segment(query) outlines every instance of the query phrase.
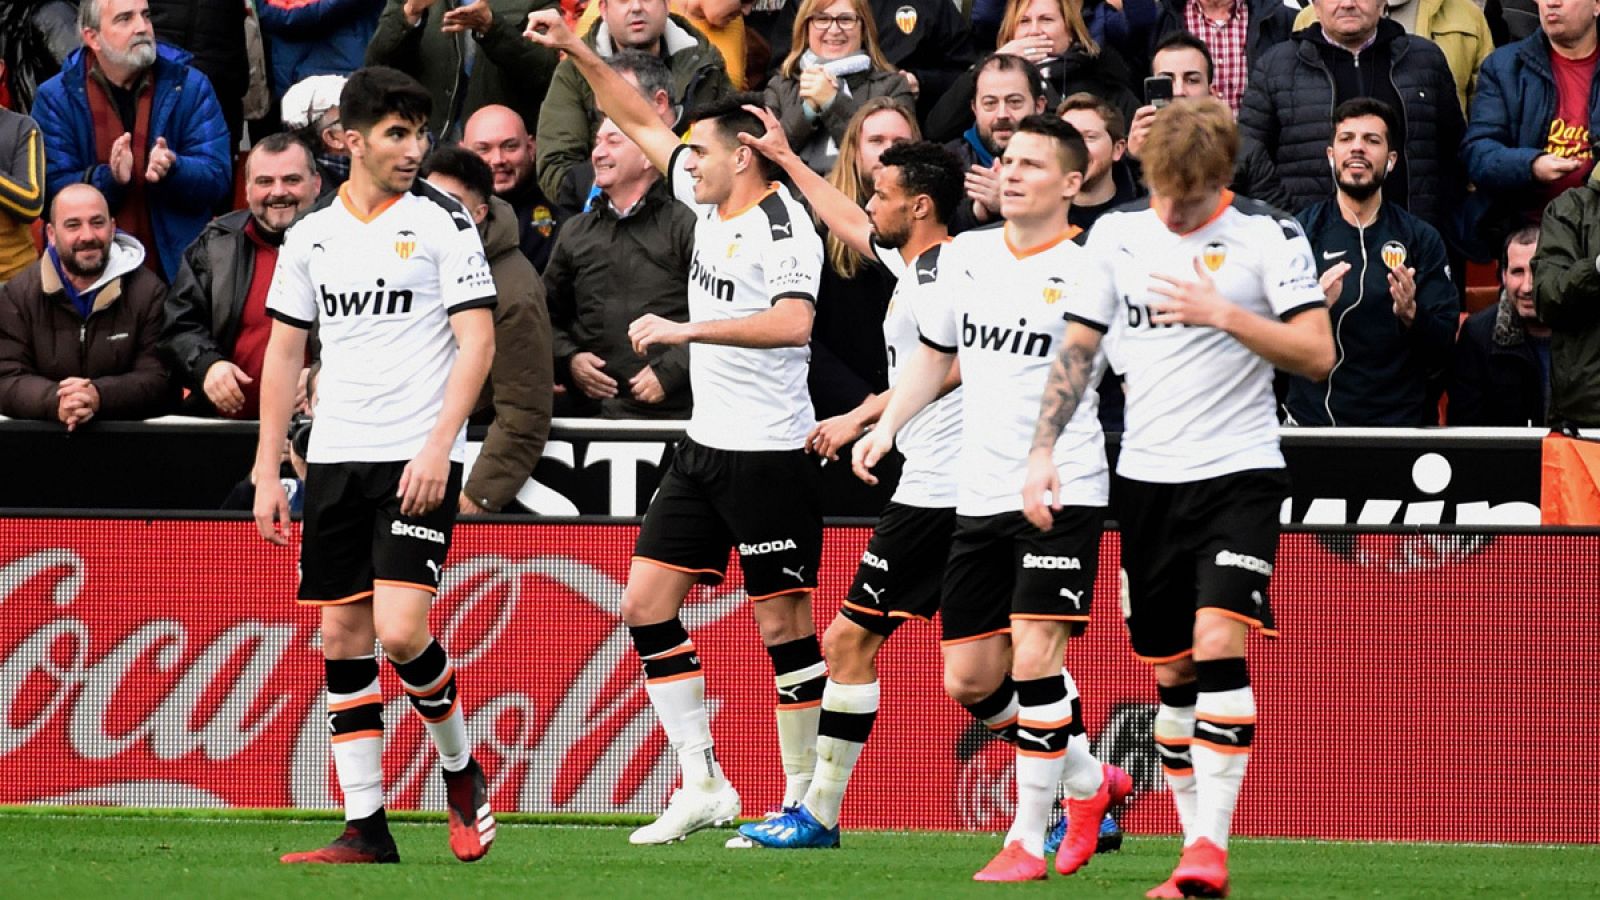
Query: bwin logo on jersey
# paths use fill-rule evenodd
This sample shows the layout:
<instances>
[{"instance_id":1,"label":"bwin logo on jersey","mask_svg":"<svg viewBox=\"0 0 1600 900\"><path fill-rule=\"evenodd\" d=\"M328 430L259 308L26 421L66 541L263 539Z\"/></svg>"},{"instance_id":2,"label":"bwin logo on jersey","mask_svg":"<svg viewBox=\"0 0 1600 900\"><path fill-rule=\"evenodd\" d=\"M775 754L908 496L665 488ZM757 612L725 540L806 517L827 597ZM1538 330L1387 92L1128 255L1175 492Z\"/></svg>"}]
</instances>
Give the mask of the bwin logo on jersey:
<instances>
[{"instance_id":1,"label":"bwin logo on jersey","mask_svg":"<svg viewBox=\"0 0 1600 900\"><path fill-rule=\"evenodd\" d=\"M864 551L861 561L863 565L885 572L889 571L889 564L886 560L869 551Z\"/></svg>"},{"instance_id":2,"label":"bwin logo on jersey","mask_svg":"<svg viewBox=\"0 0 1600 900\"><path fill-rule=\"evenodd\" d=\"M1022 568L1027 569L1082 571L1081 561L1077 558L1066 556L1037 555L1025 552L1022 562Z\"/></svg>"},{"instance_id":3,"label":"bwin logo on jersey","mask_svg":"<svg viewBox=\"0 0 1600 900\"><path fill-rule=\"evenodd\" d=\"M443 532L420 525L413 525L399 521L394 521L391 525L391 535L396 536L410 537L440 544L446 544L446 537Z\"/></svg>"},{"instance_id":4,"label":"bwin logo on jersey","mask_svg":"<svg viewBox=\"0 0 1600 900\"><path fill-rule=\"evenodd\" d=\"M324 313L328 316L379 315L410 314L412 305L413 291L406 289L384 291L385 281L381 278L376 281L377 290L331 293L326 285L318 285Z\"/></svg>"},{"instance_id":5,"label":"bwin logo on jersey","mask_svg":"<svg viewBox=\"0 0 1600 900\"><path fill-rule=\"evenodd\" d=\"M741 556L750 556L763 555L780 551L797 549L796 543L791 539L784 539L753 544L740 543L737 550Z\"/></svg>"},{"instance_id":6,"label":"bwin logo on jersey","mask_svg":"<svg viewBox=\"0 0 1600 900\"><path fill-rule=\"evenodd\" d=\"M715 271L701 263L698 251L691 264L690 277L692 281L700 286L705 291L718 299L731 303L734 299L734 283L728 279L719 277Z\"/></svg>"},{"instance_id":7,"label":"bwin logo on jersey","mask_svg":"<svg viewBox=\"0 0 1600 900\"><path fill-rule=\"evenodd\" d=\"M1038 357L1048 357L1053 338L1047 333L1026 331L1027 319L1019 319L1017 328L986 325L972 322L968 313L962 313L962 340L964 346Z\"/></svg>"}]
</instances>

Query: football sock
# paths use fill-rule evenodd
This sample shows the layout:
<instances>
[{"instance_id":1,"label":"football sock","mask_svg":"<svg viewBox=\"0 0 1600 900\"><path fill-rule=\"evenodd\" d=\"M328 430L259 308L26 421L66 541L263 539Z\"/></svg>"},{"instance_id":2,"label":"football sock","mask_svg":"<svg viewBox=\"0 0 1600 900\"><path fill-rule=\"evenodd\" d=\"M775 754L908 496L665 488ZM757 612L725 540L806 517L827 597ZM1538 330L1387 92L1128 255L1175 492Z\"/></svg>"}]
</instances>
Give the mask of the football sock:
<instances>
[{"instance_id":1,"label":"football sock","mask_svg":"<svg viewBox=\"0 0 1600 900\"><path fill-rule=\"evenodd\" d=\"M1171 792L1183 832L1185 845L1193 841L1196 818L1196 781L1191 745L1195 728L1195 707L1198 689L1196 682L1171 687L1157 686L1159 704L1153 727L1155 744L1160 758L1164 778Z\"/></svg>"},{"instance_id":2,"label":"football sock","mask_svg":"<svg viewBox=\"0 0 1600 900\"><path fill-rule=\"evenodd\" d=\"M374 656L352 659L326 659L327 706L336 774L344 799L346 820L359 825L381 811L384 805L382 764L383 730L383 700L378 682L379 666Z\"/></svg>"},{"instance_id":3,"label":"football sock","mask_svg":"<svg viewBox=\"0 0 1600 900\"><path fill-rule=\"evenodd\" d=\"M1008 742L1015 743L1019 707L1015 682L1008 674L992 694L971 704L964 704L964 708L994 735Z\"/></svg>"},{"instance_id":4,"label":"football sock","mask_svg":"<svg viewBox=\"0 0 1600 900\"><path fill-rule=\"evenodd\" d=\"M1045 678L1015 681L1020 708L1016 726L1016 788L1017 798L1015 818L1005 840L1006 846L1019 839L1030 854L1039 857L1044 855L1043 844L1057 784L1060 779L1069 741L1068 727L1072 720L1065 681L1059 673Z\"/></svg>"},{"instance_id":5,"label":"football sock","mask_svg":"<svg viewBox=\"0 0 1600 900\"><path fill-rule=\"evenodd\" d=\"M430 640L428 646L414 659L403 662L390 659L391 664L398 675L415 711L423 720L429 735L439 754L442 767L451 773L465 768L471 758L471 746L466 734L464 716L459 705L455 674L446 653L436 640Z\"/></svg>"},{"instance_id":6,"label":"football sock","mask_svg":"<svg viewBox=\"0 0 1600 900\"><path fill-rule=\"evenodd\" d=\"M725 780L715 757L714 746L704 701L705 680L694 644L677 617L660 623L629 628L630 636L643 663L647 695L678 758L685 786L704 791L717 790Z\"/></svg>"},{"instance_id":7,"label":"football sock","mask_svg":"<svg viewBox=\"0 0 1600 900\"><path fill-rule=\"evenodd\" d=\"M1197 799L1194 839L1207 838L1226 850L1233 814L1248 761L1256 719L1256 710L1245 658L1196 661L1198 674L1194 737L1191 746L1196 782Z\"/></svg>"},{"instance_id":8,"label":"football sock","mask_svg":"<svg viewBox=\"0 0 1600 900\"><path fill-rule=\"evenodd\" d=\"M1068 742L1063 764L1061 782L1067 796L1080 800L1092 797L1098 792L1104 779L1103 767L1093 755L1082 719L1080 697L1074 680L1068 670L1062 669L1062 677L1066 687L1071 720L1067 726Z\"/></svg>"},{"instance_id":9,"label":"football sock","mask_svg":"<svg viewBox=\"0 0 1600 900\"><path fill-rule=\"evenodd\" d=\"M821 714L821 702L827 672L816 634L766 648L772 663L777 694L776 720L782 763L787 780L782 805L787 807L799 804L807 793L816 767L818 730Z\"/></svg>"},{"instance_id":10,"label":"football sock","mask_svg":"<svg viewBox=\"0 0 1600 900\"><path fill-rule=\"evenodd\" d=\"M838 824L843 797L852 772L872 729L879 705L880 687L876 681L865 684L843 684L829 679L824 688L816 749L817 763L813 780L804 798L804 805L822 825L832 827Z\"/></svg>"}]
</instances>

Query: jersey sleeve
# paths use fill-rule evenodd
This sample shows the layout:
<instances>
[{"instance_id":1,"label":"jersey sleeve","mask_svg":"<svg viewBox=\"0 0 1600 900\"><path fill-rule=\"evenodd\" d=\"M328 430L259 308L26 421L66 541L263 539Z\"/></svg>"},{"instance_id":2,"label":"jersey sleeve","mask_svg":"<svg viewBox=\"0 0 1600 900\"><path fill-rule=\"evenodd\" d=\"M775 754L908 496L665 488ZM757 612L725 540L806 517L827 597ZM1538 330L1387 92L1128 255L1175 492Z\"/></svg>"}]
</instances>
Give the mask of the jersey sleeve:
<instances>
[{"instance_id":1,"label":"jersey sleeve","mask_svg":"<svg viewBox=\"0 0 1600 900\"><path fill-rule=\"evenodd\" d=\"M310 245L304 228L290 228L280 251L266 301L266 310L269 317L300 329L310 329L317 319L318 308L315 288L310 277L308 256Z\"/></svg>"},{"instance_id":2,"label":"jersey sleeve","mask_svg":"<svg viewBox=\"0 0 1600 900\"><path fill-rule=\"evenodd\" d=\"M821 240L805 220L801 220L792 230L797 233L771 241L763 252L762 267L768 295L772 303L787 298L798 298L814 303L819 289L823 256Z\"/></svg>"},{"instance_id":3,"label":"jersey sleeve","mask_svg":"<svg viewBox=\"0 0 1600 900\"><path fill-rule=\"evenodd\" d=\"M1078 322L1104 334L1109 331L1117 311L1117 298L1113 270L1116 248L1115 229L1105 227L1107 221L1103 218L1091 232L1083 252L1073 288L1069 293L1065 314L1068 320Z\"/></svg>"},{"instance_id":4,"label":"jersey sleeve","mask_svg":"<svg viewBox=\"0 0 1600 900\"><path fill-rule=\"evenodd\" d=\"M496 288L476 227L459 227L459 220L452 214L449 234L443 237L438 263L440 294L443 304L450 315L470 309L496 306Z\"/></svg>"},{"instance_id":5,"label":"jersey sleeve","mask_svg":"<svg viewBox=\"0 0 1600 900\"><path fill-rule=\"evenodd\" d=\"M956 320L956 293L971 283L964 264L951 253L954 245L947 245L940 258L937 276L934 280L918 285L917 289L909 292L910 310L922 343L943 353L952 354L957 351L959 326Z\"/></svg>"},{"instance_id":6,"label":"jersey sleeve","mask_svg":"<svg viewBox=\"0 0 1600 900\"><path fill-rule=\"evenodd\" d=\"M1325 299L1319 283L1312 248L1300 224L1294 218L1283 217L1274 220L1275 226L1262 242L1264 285L1270 308L1284 322L1307 309L1325 306Z\"/></svg>"}]
</instances>

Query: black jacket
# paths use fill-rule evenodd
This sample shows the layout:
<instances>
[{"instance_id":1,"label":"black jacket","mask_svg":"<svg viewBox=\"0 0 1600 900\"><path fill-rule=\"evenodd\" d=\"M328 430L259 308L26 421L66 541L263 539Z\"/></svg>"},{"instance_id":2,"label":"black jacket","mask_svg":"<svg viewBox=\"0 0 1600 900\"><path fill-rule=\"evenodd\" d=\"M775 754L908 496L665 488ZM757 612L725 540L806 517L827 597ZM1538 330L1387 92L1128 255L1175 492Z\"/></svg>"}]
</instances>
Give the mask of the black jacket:
<instances>
[{"instance_id":1,"label":"black jacket","mask_svg":"<svg viewBox=\"0 0 1600 900\"><path fill-rule=\"evenodd\" d=\"M177 380L191 390L191 399L202 403L206 398L202 389L205 373L213 363L226 359L237 338L245 299L253 277L256 248L244 230L252 214L245 208L212 220L183 253L182 264L165 299L159 348Z\"/></svg>"},{"instance_id":2,"label":"black jacket","mask_svg":"<svg viewBox=\"0 0 1600 900\"><path fill-rule=\"evenodd\" d=\"M1268 49L1252 69L1239 114L1240 137L1260 143L1268 152L1291 199L1290 210L1297 212L1333 196L1334 187L1325 152L1330 143L1331 115L1337 101L1332 74L1321 53L1326 44L1319 24L1297 31L1287 43ZM1465 185L1458 150L1465 127L1459 104L1442 101L1455 97L1454 80L1442 51L1431 41L1405 33L1396 22L1381 20L1373 46L1362 52L1362 61L1377 53L1389 59L1387 87L1401 98L1403 145L1396 148L1403 156L1407 208L1445 235L1453 235L1451 216Z\"/></svg>"},{"instance_id":3,"label":"black jacket","mask_svg":"<svg viewBox=\"0 0 1600 900\"><path fill-rule=\"evenodd\" d=\"M1289 39L1292 32L1296 12L1279 0L1247 0L1246 57L1251 70L1247 84L1255 80L1254 68L1266 50ZM1158 4L1157 17L1153 28L1150 49L1152 56L1157 44L1170 34L1188 31L1184 15L1185 0L1162 0Z\"/></svg>"},{"instance_id":4,"label":"black jacket","mask_svg":"<svg viewBox=\"0 0 1600 900\"><path fill-rule=\"evenodd\" d=\"M599 402L600 414L607 418L687 418L691 403L688 366L689 346L652 349L648 360L634 355L627 334L629 324L648 312L676 321L688 320L687 288L695 222L694 213L671 195L663 178L650 188L637 211L621 220L603 198L597 199L592 210L564 222L543 276L553 328L557 381L568 385L569 392L582 396L570 377L570 359L580 351L595 353L605 361L604 372L619 383L618 397ZM639 404L628 395L628 381L647 364L652 366L667 395L663 403Z\"/></svg>"},{"instance_id":5,"label":"black jacket","mask_svg":"<svg viewBox=\"0 0 1600 900\"><path fill-rule=\"evenodd\" d=\"M1392 204L1382 203L1376 221L1361 233L1343 219L1333 198L1311 207L1297 217L1308 235L1320 272L1346 261L1353 267L1344 277L1342 293L1331 308L1336 355L1328 380L1316 383L1291 375L1286 405L1291 418L1300 425L1377 426L1415 427L1437 423L1437 413L1428 402L1427 379L1446 368L1458 320L1459 301L1449 276L1444 243L1438 232L1424 221ZM1416 270L1416 316L1408 329L1395 315L1381 248L1396 240L1405 248L1405 265Z\"/></svg>"},{"instance_id":6,"label":"black jacket","mask_svg":"<svg viewBox=\"0 0 1600 900\"><path fill-rule=\"evenodd\" d=\"M1292 201L1277 173L1277 169L1265 148L1255 141L1246 140L1241 142L1240 151L1235 163L1234 180L1230 187L1235 194L1257 200L1281 210L1289 210Z\"/></svg>"},{"instance_id":7,"label":"black jacket","mask_svg":"<svg viewBox=\"0 0 1600 900\"><path fill-rule=\"evenodd\" d=\"M820 420L851 411L870 395L888 389L887 357L882 326L896 281L886 267L869 259L864 261L853 278L845 278L824 260L820 280L810 346L812 355L808 372L808 386L816 417Z\"/></svg>"},{"instance_id":8,"label":"black jacket","mask_svg":"<svg viewBox=\"0 0 1600 900\"><path fill-rule=\"evenodd\" d=\"M1468 316L1456 341L1449 389L1448 424L1460 426L1543 426L1546 422L1547 379L1532 337L1528 336L1510 297L1502 293L1500 303Z\"/></svg>"},{"instance_id":9,"label":"black jacket","mask_svg":"<svg viewBox=\"0 0 1600 900\"><path fill-rule=\"evenodd\" d=\"M1125 122L1130 122L1140 103L1131 86L1133 78L1128 65L1115 50L1103 46L1098 56L1090 56L1076 46L1060 57L1054 57L1041 66L1047 113L1053 111L1066 96L1080 92L1094 94L1122 112ZM961 75L927 115L923 137L938 142L946 142L957 138L974 123L972 104L975 94L976 70L976 66Z\"/></svg>"}]
</instances>

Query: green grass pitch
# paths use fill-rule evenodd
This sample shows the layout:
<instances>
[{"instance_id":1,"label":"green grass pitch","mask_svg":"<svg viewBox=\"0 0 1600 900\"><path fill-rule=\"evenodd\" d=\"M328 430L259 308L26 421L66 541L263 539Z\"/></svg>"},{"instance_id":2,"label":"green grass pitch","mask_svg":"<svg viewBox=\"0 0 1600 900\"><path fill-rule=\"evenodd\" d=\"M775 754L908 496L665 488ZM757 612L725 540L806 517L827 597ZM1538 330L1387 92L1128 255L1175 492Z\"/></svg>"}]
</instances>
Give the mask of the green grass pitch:
<instances>
[{"instance_id":1,"label":"green grass pitch","mask_svg":"<svg viewBox=\"0 0 1600 900\"><path fill-rule=\"evenodd\" d=\"M968 879L1000 846L996 835L847 831L841 850L792 852L724 849L729 830L703 832L676 846L638 848L628 845L625 825L534 824L527 816L501 823L492 853L478 864L462 865L449 854L442 816L410 815L393 826L403 862L395 867L280 866L278 854L325 844L340 828L337 820L284 814L181 814L13 808L0 811L0 896L23 898L64 897L277 897L520 898L582 897L591 900L724 897L797 898L934 898L994 895L1137 898L1169 873L1178 849L1174 838L1129 838L1122 852L1100 856L1078 875L1025 885L977 885ZM1237 839L1232 850L1234 897L1580 897L1600 894L1600 851L1590 847L1332 843Z\"/></svg>"}]
</instances>

